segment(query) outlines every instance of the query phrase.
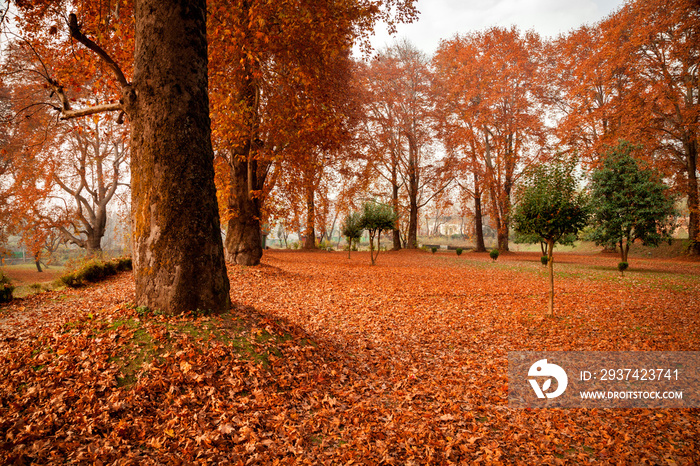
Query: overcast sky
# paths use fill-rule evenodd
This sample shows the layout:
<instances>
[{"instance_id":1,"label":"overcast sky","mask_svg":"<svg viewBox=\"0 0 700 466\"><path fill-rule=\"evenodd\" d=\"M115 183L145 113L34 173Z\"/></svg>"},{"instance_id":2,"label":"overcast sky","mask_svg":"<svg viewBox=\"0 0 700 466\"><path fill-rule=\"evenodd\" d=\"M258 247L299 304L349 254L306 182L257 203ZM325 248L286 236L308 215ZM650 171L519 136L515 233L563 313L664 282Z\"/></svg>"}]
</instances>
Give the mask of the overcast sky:
<instances>
[{"instance_id":1,"label":"overcast sky","mask_svg":"<svg viewBox=\"0 0 700 466\"><path fill-rule=\"evenodd\" d=\"M430 56L437 48L441 39L449 39L456 34L485 29L492 26L509 27L514 24L522 31L533 29L544 36L555 37L561 33L565 33L584 24L594 24L620 7L624 0L418 0L417 5L420 15L418 21L408 25L399 25L398 32L393 38L387 34L385 25L379 25L372 43L376 50L392 44L396 40L405 37Z\"/></svg>"}]
</instances>

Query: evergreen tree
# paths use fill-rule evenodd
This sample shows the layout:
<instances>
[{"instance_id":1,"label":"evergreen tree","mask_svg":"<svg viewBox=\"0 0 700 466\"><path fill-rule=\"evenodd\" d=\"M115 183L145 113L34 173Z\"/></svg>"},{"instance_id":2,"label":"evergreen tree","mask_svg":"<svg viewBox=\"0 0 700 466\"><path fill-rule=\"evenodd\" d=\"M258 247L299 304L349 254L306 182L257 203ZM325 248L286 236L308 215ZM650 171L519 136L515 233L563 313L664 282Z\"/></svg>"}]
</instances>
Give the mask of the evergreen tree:
<instances>
[{"instance_id":1,"label":"evergreen tree","mask_svg":"<svg viewBox=\"0 0 700 466\"><path fill-rule=\"evenodd\" d=\"M634 241L639 240L645 245L656 246L663 240L670 240L675 222L674 198L668 194L668 187L662 183L654 171L632 157L632 152L635 148L629 143L623 141L609 151L604 158L602 166L593 173L591 189L592 193L593 227L592 237L597 244L619 246L622 263L626 263L630 246Z\"/></svg>"}]
</instances>

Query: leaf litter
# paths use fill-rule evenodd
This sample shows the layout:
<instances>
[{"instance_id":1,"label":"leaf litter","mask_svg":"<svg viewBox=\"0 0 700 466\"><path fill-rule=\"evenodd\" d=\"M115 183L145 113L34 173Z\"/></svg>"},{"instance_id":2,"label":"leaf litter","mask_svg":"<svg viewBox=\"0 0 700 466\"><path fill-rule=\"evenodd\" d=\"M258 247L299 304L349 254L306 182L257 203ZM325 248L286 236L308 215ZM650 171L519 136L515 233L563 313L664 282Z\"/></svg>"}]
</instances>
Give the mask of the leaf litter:
<instances>
[{"instance_id":1,"label":"leaf litter","mask_svg":"<svg viewBox=\"0 0 700 466\"><path fill-rule=\"evenodd\" d=\"M512 409L508 407L507 351L542 350L555 351L698 350L700 280L696 263L640 261L637 272L619 278L612 258L564 255L558 264L556 318L542 319L546 305L545 275L539 263L522 254L505 254L494 264L486 255L468 254L459 258L415 252L383 253L374 268L363 254L266 251L261 267L228 267L235 309L223 315L166 317L129 304L135 296L129 273L82 290L53 291L15 301L0 312L0 462L18 464L186 464L190 463L271 464L694 464L700 463L700 409L660 410Z\"/></svg>"}]
</instances>

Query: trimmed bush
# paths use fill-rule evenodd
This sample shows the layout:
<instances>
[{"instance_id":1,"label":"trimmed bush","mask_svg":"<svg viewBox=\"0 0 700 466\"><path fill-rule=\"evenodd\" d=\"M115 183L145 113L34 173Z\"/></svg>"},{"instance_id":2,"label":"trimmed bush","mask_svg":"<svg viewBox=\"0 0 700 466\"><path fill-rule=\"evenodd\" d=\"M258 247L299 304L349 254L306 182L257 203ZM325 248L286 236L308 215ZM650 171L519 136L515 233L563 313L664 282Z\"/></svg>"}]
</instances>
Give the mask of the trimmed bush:
<instances>
[{"instance_id":1,"label":"trimmed bush","mask_svg":"<svg viewBox=\"0 0 700 466\"><path fill-rule=\"evenodd\" d=\"M98 282L121 271L132 270L132 259L129 257L117 258L107 261L100 261L92 259L84 263L81 267L74 271L65 274L59 278L59 282L66 286L73 287L78 287L88 283L93 283Z\"/></svg>"},{"instance_id":2,"label":"trimmed bush","mask_svg":"<svg viewBox=\"0 0 700 466\"><path fill-rule=\"evenodd\" d=\"M435 254L438 248L434 246L432 248L431 246L431 251L434 255Z\"/></svg>"},{"instance_id":3,"label":"trimmed bush","mask_svg":"<svg viewBox=\"0 0 700 466\"><path fill-rule=\"evenodd\" d=\"M456 251L457 256L460 256L462 254L463 250L462 248L457 248Z\"/></svg>"},{"instance_id":4,"label":"trimmed bush","mask_svg":"<svg viewBox=\"0 0 700 466\"><path fill-rule=\"evenodd\" d=\"M500 254L499 250L497 249L492 249L489 254L491 259L494 261L496 261Z\"/></svg>"},{"instance_id":5,"label":"trimmed bush","mask_svg":"<svg viewBox=\"0 0 700 466\"><path fill-rule=\"evenodd\" d=\"M618 263L618 269L622 275L624 275L624 271L628 269L629 265L628 262L623 262L625 261Z\"/></svg>"},{"instance_id":6,"label":"trimmed bush","mask_svg":"<svg viewBox=\"0 0 700 466\"><path fill-rule=\"evenodd\" d=\"M548 263L548 256L541 256L541 261L542 265L546 266Z\"/></svg>"},{"instance_id":7,"label":"trimmed bush","mask_svg":"<svg viewBox=\"0 0 700 466\"><path fill-rule=\"evenodd\" d=\"M10 278L4 274L0 270L0 303L5 302L10 302L13 298L13 293L14 287L11 282Z\"/></svg>"}]
</instances>

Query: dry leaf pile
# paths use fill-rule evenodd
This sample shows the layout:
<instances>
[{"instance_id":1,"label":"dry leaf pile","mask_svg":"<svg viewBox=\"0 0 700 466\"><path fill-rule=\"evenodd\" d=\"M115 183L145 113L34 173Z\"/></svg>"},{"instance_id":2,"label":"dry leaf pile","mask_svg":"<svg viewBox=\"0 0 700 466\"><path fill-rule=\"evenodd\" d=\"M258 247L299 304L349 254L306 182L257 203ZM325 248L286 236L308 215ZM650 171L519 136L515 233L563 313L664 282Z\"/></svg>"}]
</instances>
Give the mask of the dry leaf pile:
<instances>
[{"instance_id":1,"label":"dry leaf pile","mask_svg":"<svg viewBox=\"0 0 700 466\"><path fill-rule=\"evenodd\" d=\"M537 256L506 254L495 263L480 255L447 256L405 252L380 254L377 267L370 267L367 254L284 252L266 251L261 267L230 267L234 312L219 316L164 317L127 305L134 297L129 274L83 290L52 292L18 301L0 311L0 463L166 464L199 463L264 464L500 464L700 464L700 410L525 410L508 408L507 352L521 350L700 350L700 267L694 262L637 261L623 279L615 269L615 258L557 256L557 317L544 320L546 276Z\"/></svg>"}]
</instances>

